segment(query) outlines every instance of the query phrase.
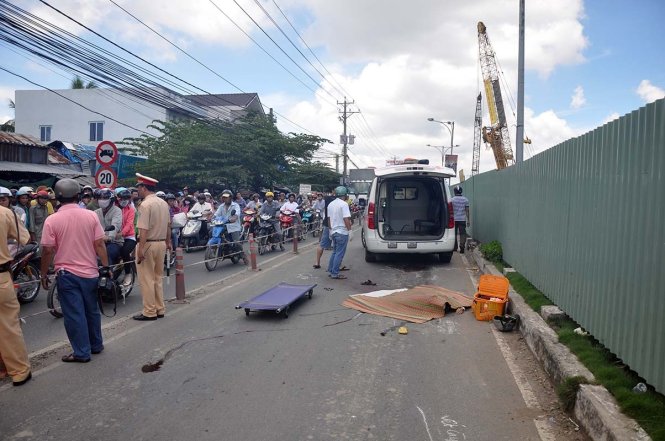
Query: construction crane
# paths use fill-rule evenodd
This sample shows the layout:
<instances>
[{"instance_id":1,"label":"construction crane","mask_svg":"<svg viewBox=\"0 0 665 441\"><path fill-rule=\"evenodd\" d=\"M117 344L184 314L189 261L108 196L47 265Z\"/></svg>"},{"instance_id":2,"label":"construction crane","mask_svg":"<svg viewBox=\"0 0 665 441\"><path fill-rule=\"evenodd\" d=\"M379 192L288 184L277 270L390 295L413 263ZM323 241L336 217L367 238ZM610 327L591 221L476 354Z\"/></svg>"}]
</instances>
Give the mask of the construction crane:
<instances>
[{"instance_id":1,"label":"construction crane","mask_svg":"<svg viewBox=\"0 0 665 441\"><path fill-rule=\"evenodd\" d=\"M480 151L481 141L482 119L482 95L483 94L479 93L477 99L474 123L474 141L473 148L472 171L472 176L478 175L479 171Z\"/></svg>"},{"instance_id":2,"label":"construction crane","mask_svg":"<svg viewBox=\"0 0 665 441\"><path fill-rule=\"evenodd\" d=\"M497 65L495 53L490 43L485 26L482 22L478 22L479 57L490 118L491 126L482 128L482 137L484 142L489 144L493 152L496 164L498 169L503 169L510 165L514 165L514 158L511 146L508 127L502 98Z\"/></svg>"}]
</instances>

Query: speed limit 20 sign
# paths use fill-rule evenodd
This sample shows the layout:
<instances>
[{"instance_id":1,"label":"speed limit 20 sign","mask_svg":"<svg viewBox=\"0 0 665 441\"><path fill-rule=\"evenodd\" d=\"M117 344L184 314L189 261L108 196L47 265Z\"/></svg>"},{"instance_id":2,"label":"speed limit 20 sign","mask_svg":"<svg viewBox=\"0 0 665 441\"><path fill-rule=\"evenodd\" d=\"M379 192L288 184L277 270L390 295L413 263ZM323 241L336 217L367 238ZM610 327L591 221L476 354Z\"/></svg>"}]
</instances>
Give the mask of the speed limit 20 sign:
<instances>
[{"instance_id":1,"label":"speed limit 20 sign","mask_svg":"<svg viewBox=\"0 0 665 441\"><path fill-rule=\"evenodd\" d=\"M96 186L99 188L115 188L117 181L117 175L114 170L109 168L103 167L97 171L95 176L96 182Z\"/></svg>"}]
</instances>

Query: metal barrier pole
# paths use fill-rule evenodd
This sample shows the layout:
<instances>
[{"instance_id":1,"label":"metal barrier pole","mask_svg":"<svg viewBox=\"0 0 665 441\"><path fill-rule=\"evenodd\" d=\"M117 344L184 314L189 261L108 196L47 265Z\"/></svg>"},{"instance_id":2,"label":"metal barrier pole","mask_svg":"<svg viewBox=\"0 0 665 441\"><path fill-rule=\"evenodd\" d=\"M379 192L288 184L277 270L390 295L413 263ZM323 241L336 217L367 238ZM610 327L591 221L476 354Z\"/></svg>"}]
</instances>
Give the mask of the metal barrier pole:
<instances>
[{"instance_id":1,"label":"metal barrier pole","mask_svg":"<svg viewBox=\"0 0 665 441\"><path fill-rule=\"evenodd\" d=\"M257 254L257 247L253 232L252 234L251 232L249 235L249 244L250 254L251 270L254 271L258 271L256 254Z\"/></svg>"},{"instance_id":2,"label":"metal barrier pole","mask_svg":"<svg viewBox=\"0 0 665 441\"><path fill-rule=\"evenodd\" d=\"M294 226L292 226L293 236L293 254L298 254L298 233L299 229Z\"/></svg>"},{"instance_id":3,"label":"metal barrier pole","mask_svg":"<svg viewBox=\"0 0 665 441\"><path fill-rule=\"evenodd\" d=\"M185 292L184 263L183 249L179 246L176 250L176 299L174 303L186 303L185 296Z\"/></svg>"}]
</instances>

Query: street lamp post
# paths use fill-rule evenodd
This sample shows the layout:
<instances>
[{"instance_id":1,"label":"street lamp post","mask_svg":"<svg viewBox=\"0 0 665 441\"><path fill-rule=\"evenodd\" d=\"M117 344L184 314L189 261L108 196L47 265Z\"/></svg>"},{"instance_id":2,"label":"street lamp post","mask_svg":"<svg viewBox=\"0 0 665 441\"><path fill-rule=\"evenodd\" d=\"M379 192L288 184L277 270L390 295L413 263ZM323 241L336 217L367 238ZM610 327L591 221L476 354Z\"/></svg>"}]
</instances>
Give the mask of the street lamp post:
<instances>
[{"instance_id":1,"label":"street lamp post","mask_svg":"<svg viewBox=\"0 0 665 441\"><path fill-rule=\"evenodd\" d=\"M441 152L441 165L445 167L445 153L449 148L452 155L453 147L458 147L461 145L447 146L439 146L428 144L426 146L435 148Z\"/></svg>"},{"instance_id":2,"label":"street lamp post","mask_svg":"<svg viewBox=\"0 0 665 441\"><path fill-rule=\"evenodd\" d=\"M449 131L451 135L450 143L451 155L453 154L454 140L455 121L440 121L435 119L431 117L430 117L426 119L431 122L436 122L441 124L446 127Z\"/></svg>"}]
</instances>

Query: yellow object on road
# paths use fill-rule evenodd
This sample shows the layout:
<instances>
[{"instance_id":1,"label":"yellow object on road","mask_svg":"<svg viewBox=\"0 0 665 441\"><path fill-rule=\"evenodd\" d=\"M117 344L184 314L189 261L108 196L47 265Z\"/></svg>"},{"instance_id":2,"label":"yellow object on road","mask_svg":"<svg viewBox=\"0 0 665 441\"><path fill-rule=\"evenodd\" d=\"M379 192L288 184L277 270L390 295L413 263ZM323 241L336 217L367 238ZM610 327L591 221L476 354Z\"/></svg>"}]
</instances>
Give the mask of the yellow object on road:
<instances>
[{"instance_id":1,"label":"yellow object on road","mask_svg":"<svg viewBox=\"0 0 665 441\"><path fill-rule=\"evenodd\" d=\"M398 329L398 333L401 334L405 335L408 334L408 330L407 327L403 326Z\"/></svg>"}]
</instances>

